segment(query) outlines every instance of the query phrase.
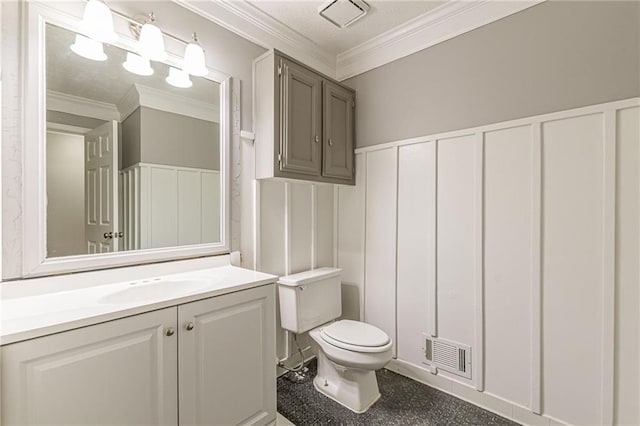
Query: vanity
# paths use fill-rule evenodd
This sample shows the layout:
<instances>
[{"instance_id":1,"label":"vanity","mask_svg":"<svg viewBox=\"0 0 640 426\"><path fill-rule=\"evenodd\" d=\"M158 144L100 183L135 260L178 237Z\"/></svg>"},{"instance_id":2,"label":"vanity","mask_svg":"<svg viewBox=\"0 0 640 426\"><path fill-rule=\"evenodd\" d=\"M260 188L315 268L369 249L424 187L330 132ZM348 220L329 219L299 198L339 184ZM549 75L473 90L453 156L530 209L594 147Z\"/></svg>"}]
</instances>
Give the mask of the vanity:
<instances>
[{"instance_id":1,"label":"vanity","mask_svg":"<svg viewBox=\"0 0 640 426\"><path fill-rule=\"evenodd\" d=\"M271 424L276 417L275 318L275 277L225 264L223 256L209 262L213 267L183 273L142 277L131 281L90 285L98 273L85 274L79 279L67 280L65 289L54 291L56 283L4 283L1 306L2 425L50 424L191 425ZM27 294L36 286L44 291ZM75 281L74 288L68 288L70 281Z\"/></svg>"},{"instance_id":2,"label":"vanity","mask_svg":"<svg viewBox=\"0 0 640 426\"><path fill-rule=\"evenodd\" d=\"M24 96L5 108L21 112L14 125L20 129L21 166L17 192L21 201L20 227L12 231L21 244L19 254L12 252L12 280L0 283L0 364L2 373L0 419L1 425L198 425L273 424L276 417L275 276L239 268L237 255L231 254L230 197L230 140L232 121L232 75L215 68L226 64L218 58L204 64L196 74L181 69L194 29L189 18L174 23L170 34L159 31L165 43L165 59L144 57L139 36L156 11L159 22L169 22L178 5L168 2L97 2L99 7L113 7L115 38L105 43L89 38L82 12L90 2L22 1L3 5L3 24L15 23L16 44L7 44L6 57L16 57L22 74L16 90ZM202 45L207 49L207 26L197 28Z\"/></svg>"}]
</instances>

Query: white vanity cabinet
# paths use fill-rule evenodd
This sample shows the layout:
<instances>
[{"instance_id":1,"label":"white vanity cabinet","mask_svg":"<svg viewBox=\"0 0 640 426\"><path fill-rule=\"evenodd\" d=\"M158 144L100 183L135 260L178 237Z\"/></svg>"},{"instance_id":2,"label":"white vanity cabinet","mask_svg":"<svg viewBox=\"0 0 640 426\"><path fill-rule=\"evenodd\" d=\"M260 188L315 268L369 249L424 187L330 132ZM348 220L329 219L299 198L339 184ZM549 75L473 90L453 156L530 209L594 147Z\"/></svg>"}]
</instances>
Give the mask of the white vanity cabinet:
<instances>
[{"instance_id":1,"label":"white vanity cabinet","mask_svg":"<svg viewBox=\"0 0 640 426\"><path fill-rule=\"evenodd\" d=\"M276 417L275 350L275 312L274 285L270 284L64 332L2 346L2 425L58 424L63 425L215 425L252 424L259 425L273 423Z\"/></svg>"}]
</instances>

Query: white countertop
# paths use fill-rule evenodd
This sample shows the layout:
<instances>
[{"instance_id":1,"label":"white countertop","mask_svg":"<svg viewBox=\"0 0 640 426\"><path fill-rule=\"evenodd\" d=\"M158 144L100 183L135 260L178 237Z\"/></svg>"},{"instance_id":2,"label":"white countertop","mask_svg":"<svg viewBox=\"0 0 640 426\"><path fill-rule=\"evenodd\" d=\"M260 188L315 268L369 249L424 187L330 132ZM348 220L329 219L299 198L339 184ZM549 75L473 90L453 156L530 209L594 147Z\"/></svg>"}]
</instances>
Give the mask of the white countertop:
<instances>
[{"instance_id":1,"label":"white countertop","mask_svg":"<svg viewBox=\"0 0 640 426\"><path fill-rule=\"evenodd\" d=\"M8 344L45 335L68 330L206 298L260 286L275 282L276 276L232 266L221 266L181 273L158 276L57 291L48 288L44 293L23 295L12 293L8 295L3 293L0 303L0 344Z\"/></svg>"}]
</instances>

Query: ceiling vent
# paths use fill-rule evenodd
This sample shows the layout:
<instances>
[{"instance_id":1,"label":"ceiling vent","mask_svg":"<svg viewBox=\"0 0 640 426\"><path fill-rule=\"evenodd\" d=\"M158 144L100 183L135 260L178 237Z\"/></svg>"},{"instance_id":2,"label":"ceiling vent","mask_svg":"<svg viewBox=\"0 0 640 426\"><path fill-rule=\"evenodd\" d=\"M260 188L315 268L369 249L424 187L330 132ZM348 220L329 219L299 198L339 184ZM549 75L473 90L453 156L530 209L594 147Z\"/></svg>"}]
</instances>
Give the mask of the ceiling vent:
<instances>
[{"instance_id":1,"label":"ceiling vent","mask_svg":"<svg viewBox=\"0 0 640 426\"><path fill-rule=\"evenodd\" d=\"M362 0L328 0L317 9L321 16L340 28L345 28L366 15L367 11L369 10L369 6Z\"/></svg>"}]
</instances>

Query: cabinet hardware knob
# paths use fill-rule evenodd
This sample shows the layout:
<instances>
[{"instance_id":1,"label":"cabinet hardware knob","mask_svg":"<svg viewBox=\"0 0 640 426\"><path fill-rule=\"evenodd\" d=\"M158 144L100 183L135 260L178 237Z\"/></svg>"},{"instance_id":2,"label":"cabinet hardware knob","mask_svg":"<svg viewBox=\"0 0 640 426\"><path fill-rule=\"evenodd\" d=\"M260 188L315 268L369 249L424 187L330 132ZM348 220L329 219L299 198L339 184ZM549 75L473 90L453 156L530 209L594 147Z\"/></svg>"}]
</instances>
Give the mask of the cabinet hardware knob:
<instances>
[{"instance_id":1,"label":"cabinet hardware knob","mask_svg":"<svg viewBox=\"0 0 640 426\"><path fill-rule=\"evenodd\" d=\"M319 141L319 137L317 134L315 137L315 142L318 143Z\"/></svg>"},{"instance_id":2,"label":"cabinet hardware knob","mask_svg":"<svg viewBox=\"0 0 640 426\"><path fill-rule=\"evenodd\" d=\"M330 137L328 140L328 145L331 147L333 145L332 140Z\"/></svg>"},{"instance_id":3,"label":"cabinet hardware knob","mask_svg":"<svg viewBox=\"0 0 640 426\"><path fill-rule=\"evenodd\" d=\"M171 327L169 327L165 332L166 336L173 336L175 333L175 329Z\"/></svg>"},{"instance_id":4,"label":"cabinet hardware knob","mask_svg":"<svg viewBox=\"0 0 640 426\"><path fill-rule=\"evenodd\" d=\"M190 322L186 324L185 327L187 331L190 331L194 329L194 325L193 322Z\"/></svg>"}]
</instances>

